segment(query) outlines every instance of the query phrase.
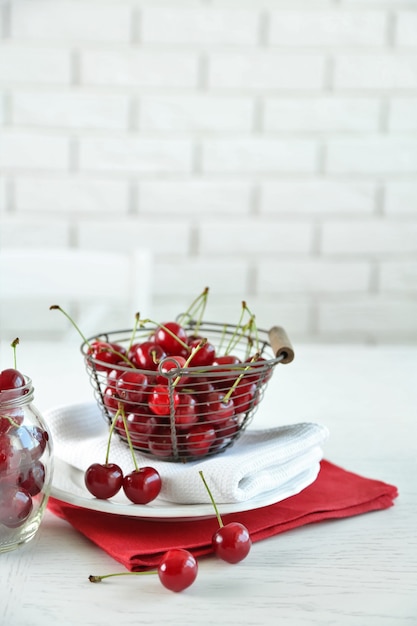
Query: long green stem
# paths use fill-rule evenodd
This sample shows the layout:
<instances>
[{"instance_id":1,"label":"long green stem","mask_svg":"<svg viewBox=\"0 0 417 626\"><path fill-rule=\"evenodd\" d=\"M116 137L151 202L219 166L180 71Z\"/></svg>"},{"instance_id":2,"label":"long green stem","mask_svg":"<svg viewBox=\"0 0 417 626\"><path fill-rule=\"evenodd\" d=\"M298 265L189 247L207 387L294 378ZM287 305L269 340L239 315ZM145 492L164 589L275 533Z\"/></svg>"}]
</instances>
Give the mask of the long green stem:
<instances>
[{"instance_id":1,"label":"long green stem","mask_svg":"<svg viewBox=\"0 0 417 626\"><path fill-rule=\"evenodd\" d=\"M107 465L109 460L111 441L111 440L115 427L118 418L120 414L120 409L119 409L114 416L110 427L109 434L106 451L105 464Z\"/></svg>"},{"instance_id":2,"label":"long green stem","mask_svg":"<svg viewBox=\"0 0 417 626\"><path fill-rule=\"evenodd\" d=\"M104 579L112 577L124 576L133 575L153 575L157 574L157 570L146 570L138 572L134 571L135 572L119 572L102 575L89 575L89 581L93 583L97 583L102 581Z\"/></svg>"},{"instance_id":3,"label":"long green stem","mask_svg":"<svg viewBox=\"0 0 417 626\"><path fill-rule=\"evenodd\" d=\"M207 483L202 470L200 470L199 473L202 479L211 501L214 508L217 519L220 527L224 526L221 516L219 512L215 501L213 497L210 489Z\"/></svg>"},{"instance_id":4,"label":"long green stem","mask_svg":"<svg viewBox=\"0 0 417 626\"><path fill-rule=\"evenodd\" d=\"M61 306L57 305L51 305L48 310L59 310L69 321L72 324L88 347L91 347L91 345L79 327L73 319Z\"/></svg>"},{"instance_id":5,"label":"long green stem","mask_svg":"<svg viewBox=\"0 0 417 626\"><path fill-rule=\"evenodd\" d=\"M119 407L118 412L122 417L124 427L126 434L127 439L133 462L135 467L135 471L139 471L139 469L136 458L128 426L124 409L122 403L119 403Z\"/></svg>"},{"instance_id":6,"label":"long green stem","mask_svg":"<svg viewBox=\"0 0 417 626\"><path fill-rule=\"evenodd\" d=\"M140 319L140 314L137 312L135 315L135 319L134 326L132 330L130 341L128 346L127 351L129 351L133 344L135 339L137 329L139 325Z\"/></svg>"},{"instance_id":7,"label":"long green stem","mask_svg":"<svg viewBox=\"0 0 417 626\"><path fill-rule=\"evenodd\" d=\"M190 320L195 316L196 312L199 312L199 321L201 324L201 318L204 312L206 305L209 292L209 288L205 287L202 293L199 294L190 305L186 311L178 318L179 323L183 324L186 319Z\"/></svg>"}]
</instances>

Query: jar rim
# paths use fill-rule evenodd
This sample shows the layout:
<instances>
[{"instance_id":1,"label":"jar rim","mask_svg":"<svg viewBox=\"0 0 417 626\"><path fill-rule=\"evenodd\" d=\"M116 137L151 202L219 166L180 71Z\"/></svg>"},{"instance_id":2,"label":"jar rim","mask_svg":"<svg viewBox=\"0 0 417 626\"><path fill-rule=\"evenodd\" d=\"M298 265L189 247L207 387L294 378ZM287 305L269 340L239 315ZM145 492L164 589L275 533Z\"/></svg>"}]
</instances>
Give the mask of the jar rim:
<instances>
[{"instance_id":1,"label":"jar rim","mask_svg":"<svg viewBox=\"0 0 417 626\"><path fill-rule=\"evenodd\" d=\"M6 407L4 406L11 407L18 406L22 404L26 404L33 399L34 390L31 378L25 375L24 374L25 384L20 387L9 389L4 390L0 390L0 407Z\"/></svg>"}]
</instances>

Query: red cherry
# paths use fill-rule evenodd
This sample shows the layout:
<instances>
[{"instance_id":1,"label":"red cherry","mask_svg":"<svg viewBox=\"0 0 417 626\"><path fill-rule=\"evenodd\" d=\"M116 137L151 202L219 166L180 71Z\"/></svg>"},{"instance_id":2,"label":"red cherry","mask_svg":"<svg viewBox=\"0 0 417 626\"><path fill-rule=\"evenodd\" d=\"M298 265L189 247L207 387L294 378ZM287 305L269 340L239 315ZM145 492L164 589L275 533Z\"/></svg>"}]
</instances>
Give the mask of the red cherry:
<instances>
[{"instance_id":1,"label":"red cherry","mask_svg":"<svg viewBox=\"0 0 417 626\"><path fill-rule=\"evenodd\" d=\"M178 370L185 367L186 361L185 357L178 355L174 355L164 359L160 365L158 369L160 373L156 377L156 383L168 385L170 378L175 380L175 371L173 373L172 370ZM189 377L178 372L179 379L178 384L187 384ZM171 375L169 374L171 371Z\"/></svg>"},{"instance_id":2,"label":"red cherry","mask_svg":"<svg viewBox=\"0 0 417 626\"><path fill-rule=\"evenodd\" d=\"M155 430L158 425L158 418L145 407L141 411L141 413L129 413L126 417L126 421L129 433L133 446L147 449L149 437ZM120 415L117 419L115 427L116 430L123 439L127 438L123 417Z\"/></svg>"},{"instance_id":3,"label":"red cherry","mask_svg":"<svg viewBox=\"0 0 417 626\"><path fill-rule=\"evenodd\" d=\"M159 426L150 436L148 442L148 448L151 453L155 456L161 458L168 458L174 455L172 440L171 430L169 426Z\"/></svg>"},{"instance_id":4,"label":"red cherry","mask_svg":"<svg viewBox=\"0 0 417 626\"><path fill-rule=\"evenodd\" d=\"M21 473L18 479L18 483L20 487L27 491L31 496L34 496L41 492L45 482L46 472L45 467L41 461L35 461L31 466Z\"/></svg>"},{"instance_id":5,"label":"red cherry","mask_svg":"<svg viewBox=\"0 0 417 626\"><path fill-rule=\"evenodd\" d=\"M33 509L33 503L31 495L26 490L16 484L15 486L10 486L2 487L0 491L0 523L10 528L17 528L23 525L29 517Z\"/></svg>"},{"instance_id":6,"label":"red cherry","mask_svg":"<svg viewBox=\"0 0 417 626\"><path fill-rule=\"evenodd\" d=\"M257 386L255 382L252 382L253 378L247 382L246 377L243 377L234 389L231 395L234 405L235 413L245 413L251 409L255 403L257 392Z\"/></svg>"},{"instance_id":7,"label":"red cherry","mask_svg":"<svg viewBox=\"0 0 417 626\"><path fill-rule=\"evenodd\" d=\"M104 389L103 396L103 403L108 410L112 413L116 413L119 407L120 399L116 393L115 386L108 386Z\"/></svg>"},{"instance_id":8,"label":"red cherry","mask_svg":"<svg viewBox=\"0 0 417 626\"><path fill-rule=\"evenodd\" d=\"M162 485L160 476L156 469L149 467L142 467L126 475L123 480L123 489L129 500L136 504L146 504L152 501L159 495Z\"/></svg>"},{"instance_id":9,"label":"red cherry","mask_svg":"<svg viewBox=\"0 0 417 626\"><path fill-rule=\"evenodd\" d=\"M224 525L216 504L212 494L201 469L199 472L214 508L219 526L219 529L212 535L212 545L214 553L223 560L233 564L243 560L248 554L251 548L252 543L248 529L242 524L238 522L230 522Z\"/></svg>"},{"instance_id":10,"label":"red cherry","mask_svg":"<svg viewBox=\"0 0 417 626\"><path fill-rule=\"evenodd\" d=\"M100 463L94 463L85 471L85 484L89 492L98 499L107 499L116 495L122 486L123 480L123 476L121 468L117 465L112 463L98 464Z\"/></svg>"},{"instance_id":11,"label":"red cherry","mask_svg":"<svg viewBox=\"0 0 417 626\"><path fill-rule=\"evenodd\" d=\"M189 350L183 345L187 343L187 334L183 327L176 322L170 321L172 322L167 322L159 326L154 333L154 338L155 344L160 346L167 355L180 355L185 356L189 354Z\"/></svg>"},{"instance_id":12,"label":"red cherry","mask_svg":"<svg viewBox=\"0 0 417 626\"><path fill-rule=\"evenodd\" d=\"M189 366L192 367L210 366L213 364L216 354L215 346L208 341L198 349L191 357L189 362ZM188 344L192 350L200 346L202 339L198 338L193 340Z\"/></svg>"},{"instance_id":13,"label":"red cherry","mask_svg":"<svg viewBox=\"0 0 417 626\"><path fill-rule=\"evenodd\" d=\"M217 388L223 390L229 390L239 374L239 370L236 366L241 365L241 360L235 355L227 354L229 355L223 355L217 356L213 362L213 366L217 368L218 377L213 378L213 385Z\"/></svg>"},{"instance_id":14,"label":"red cherry","mask_svg":"<svg viewBox=\"0 0 417 626\"><path fill-rule=\"evenodd\" d=\"M198 571L198 565L194 556L187 550L179 548L174 548L165 553L158 567L158 575L161 582L167 589L176 592L182 591L190 586L196 579Z\"/></svg>"},{"instance_id":15,"label":"red cherry","mask_svg":"<svg viewBox=\"0 0 417 626\"><path fill-rule=\"evenodd\" d=\"M213 536L212 541L213 551L218 557L227 562L234 564L244 559L249 553L252 544L248 529L242 524L238 522L230 522L217 530Z\"/></svg>"},{"instance_id":16,"label":"red cherry","mask_svg":"<svg viewBox=\"0 0 417 626\"><path fill-rule=\"evenodd\" d=\"M254 370L249 371L247 375L245 375L245 380L253 382L257 384L257 385L265 383L269 381L272 375L272 367L267 367L267 362L265 358L258 356L254 357L250 357L246 359L245 363L250 363L252 369Z\"/></svg>"},{"instance_id":17,"label":"red cherry","mask_svg":"<svg viewBox=\"0 0 417 626\"><path fill-rule=\"evenodd\" d=\"M172 394L172 401L175 409L179 402L179 396L177 390L170 390L170 388L165 385L157 384L154 387L150 395L148 402L149 407L155 415L165 416L169 415L171 411L171 392Z\"/></svg>"},{"instance_id":18,"label":"red cherry","mask_svg":"<svg viewBox=\"0 0 417 626\"><path fill-rule=\"evenodd\" d=\"M120 363L121 357L125 355L126 351L124 347L116 343L96 340L91 343L87 351L87 355L95 361L95 367L97 371L110 372L116 364Z\"/></svg>"},{"instance_id":19,"label":"red cherry","mask_svg":"<svg viewBox=\"0 0 417 626\"><path fill-rule=\"evenodd\" d=\"M148 385L148 379L145 374L136 370L130 370L125 372L117 379L116 386L116 394L123 400L129 403L140 403L143 401Z\"/></svg>"},{"instance_id":20,"label":"red cherry","mask_svg":"<svg viewBox=\"0 0 417 626\"><path fill-rule=\"evenodd\" d=\"M19 425L23 423L24 419L24 414L22 410L18 408L14 408L7 411L7 415L0 415L0 434L5 433L11 428Z\"/></svg>"},{"instance_id":21,"label":"red cherry","mask_svg":"<svg viewBox=\"0 0 417 626\"><path fill-rule=\"evenodd\" d=\"M188 453L192 456L203 456L207 454L216 440L216 432L214 428L208 424L201 423L191 427L186 436L186 446Z\"/></svg>"},{"instance_id":22,"label":"red cherry","mask_svg":"<svg viewBox=\"0 0 417 626\"><path fill-rule=\"evenodd\" d=\"M13 368L9 368L0 372L0 392L7 390L16 389L25 386L25 379L23 375L17 370Z\"/></svg>"},{"instance_id":23,"label":"red cherry","mask_svg":"<svg viewBox=\"0 0 417 626\"><path fill-rule=\"evenodd\" d=\"M177 405L175 409L175 422L176 426L182 429L194 424L198 421L198 416L196 410L196 399L191 394L185 393L179 393L179 400Z\"/></svg>"},{"instance_id":24,"label":"red cherry","mask_svg":"<svg viewBox=\"0 0 417 626\"><path fill-rule=\"evenodd\" d=\"M142 369L150 371L156 371L160 362L167 356L165 352L160 345L155 344L153 341L147 341L132 345L128 353L128 358L138 369Z\"/></svg>"},{"instance_id":25,"label":"red cherry","mask_svg":"<svg viewBox=\"0 0 417 626\"><path fill-rule=\"evenodd\" d=\"M235 411L234 407L234 403L231 397L227 398L226 394L220 391L214 391L207 394L205 402L204 415L205 421L215 424L222 423L234 415Z\"/></svg>"}]
</instances>

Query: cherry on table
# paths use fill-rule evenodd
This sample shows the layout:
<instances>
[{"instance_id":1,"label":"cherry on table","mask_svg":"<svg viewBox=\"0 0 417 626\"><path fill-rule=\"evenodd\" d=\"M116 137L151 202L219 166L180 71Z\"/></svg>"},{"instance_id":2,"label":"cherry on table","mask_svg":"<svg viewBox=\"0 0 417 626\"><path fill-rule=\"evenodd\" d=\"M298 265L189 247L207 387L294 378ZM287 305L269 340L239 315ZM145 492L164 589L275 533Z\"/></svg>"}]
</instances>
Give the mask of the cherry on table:
<instances>
[{"instance_id":1,"label":"cherry on table","mask_svg":"<svg viewBox=\"0 0 417 626\"><path fill-rule=\"evenodd\" d=\"M188 550L181 548L172 548L163 555L159 564L157 570L151 570L119 572L102 575L90 575L88 578L91 583L97 583L107 578L122 576L140 576L157 574L162 585L169 590L175 592L179 592L183 591L192 585L196 579L198 572L198 564L196 559Z\"/></svg>"},{"instance_id":2,"label":"cherry on table","mask_svg":"<svg viewBox=\"0 0 417 626\"><path fill-rule=\"evenodd\" d=\"M219 525L219 529L212 535L212 543L213 551L218 557L227 562L233 564L237 563L244 559L250 551L252 544L251 538L248 529L242 524L238 522L231 522L224 524L210 489L205 479L203 472L200 470L199 472L210 498L214 508Z\"/></svg>"},{"instance_id":3,"label":"cherry on table","mask_svg":"<svg viewBox=\"0 0 417 626\"><path fill-rule=\"evenodd\" d=\"M161 582L167 589L176 592L181 592L193 584L197 576L198 570L198 565L194 556L187 550L179 548L174 548L167 551L162 558L158 568L158 575Z\"/></svg>"}]
</instances>

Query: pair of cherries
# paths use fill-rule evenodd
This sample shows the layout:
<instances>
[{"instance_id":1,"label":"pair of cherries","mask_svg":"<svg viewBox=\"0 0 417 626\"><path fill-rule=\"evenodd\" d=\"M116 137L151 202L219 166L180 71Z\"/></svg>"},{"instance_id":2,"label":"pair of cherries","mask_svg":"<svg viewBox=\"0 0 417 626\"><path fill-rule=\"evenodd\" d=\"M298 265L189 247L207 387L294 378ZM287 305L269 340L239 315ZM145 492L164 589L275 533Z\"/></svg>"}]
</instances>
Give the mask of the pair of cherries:
<instances>
[{"instance_id":1,"label":"pair of cherries","mask_svg":"<svg viewBox=\"0 0 417 626\"><path fill-rule=\"evenodd\" d=\"M147 504L152 501L159 495L162 485L160 474L155 468L149 466L139 467L134 452L133 446L128 432L128 442L134 466L134 470L124 475L119 465L109 462L110 445L113 431L120 417L125 424L127 419L121 406L113 421L109 434L106 455L104 463L95 462L88 467L84 475L85 486L92 495L99 499L108 499L113 497L122 489L129 500L135 504Z\"/></svg>"},{"instance_id":2,"label":"pair of cherries","mask_svg":"<svg viewBox=\"0 0 417 626\"><path fill-rule=\"evenodd\" d=\"M242 524L238 522L223 523L220 513L202 471L199 471L200 475L207 490L215 511L219 526L212 536L211 544L214 554L222 560L232 564L240 562L249 554L252 544L248 529ZM167 551L163 556L156 571L163 586L172 591L179 592L184 590L193 584L197 577L198 569L197 561L190 551L182 548L174 548ZM108 577L127 575L139 575L156 573L150 570L143 572L128 572L116 573L99 576L90 575L89 582L99 582Z\"/></svg>"}]
</instances>

